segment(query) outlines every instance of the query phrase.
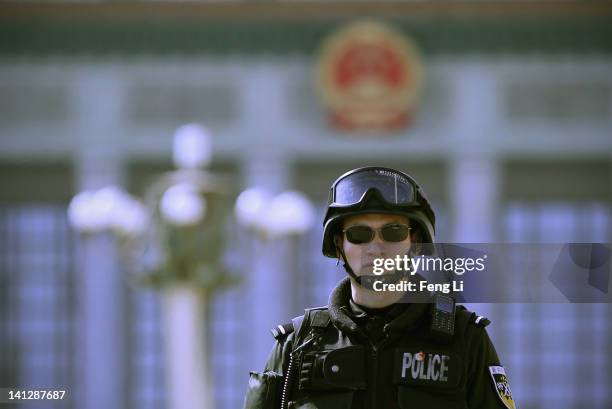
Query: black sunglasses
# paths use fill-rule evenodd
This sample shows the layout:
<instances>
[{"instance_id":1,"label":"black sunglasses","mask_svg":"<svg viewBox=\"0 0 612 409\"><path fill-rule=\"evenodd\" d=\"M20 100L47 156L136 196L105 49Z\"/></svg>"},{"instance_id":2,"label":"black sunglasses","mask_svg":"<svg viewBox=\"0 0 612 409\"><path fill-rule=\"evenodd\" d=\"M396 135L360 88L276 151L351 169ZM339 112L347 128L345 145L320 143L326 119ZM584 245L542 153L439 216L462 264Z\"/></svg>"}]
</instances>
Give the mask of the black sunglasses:
<instances>
[{"instance_id":1,"label":"black sunglasses","mask_svg":"<svg viewBox=\"0 0 612 409\"><path fill-rule=\"evenodd\" d=\"M385 225L378 229L374 229L371 227L363 225L355 225L343 230L344 235L345 234L348 241L353 244L363 244L371 242L374 238L376 232L379 232L381 238L386 242L390 242L395 243L403 241L408 237L411 228L403 224L391 223Z\"/></svg>"}]
</instances>

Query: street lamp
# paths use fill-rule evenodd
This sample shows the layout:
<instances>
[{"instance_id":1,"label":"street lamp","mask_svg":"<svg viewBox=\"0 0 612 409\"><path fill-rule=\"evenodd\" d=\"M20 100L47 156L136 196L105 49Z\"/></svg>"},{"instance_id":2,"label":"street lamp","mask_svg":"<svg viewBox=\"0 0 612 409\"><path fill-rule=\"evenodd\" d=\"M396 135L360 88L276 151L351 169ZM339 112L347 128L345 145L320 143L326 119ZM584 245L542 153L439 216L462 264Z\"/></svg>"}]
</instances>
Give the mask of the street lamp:
<instances>
[{"instance_id":1,"label":"street lamp","mask_svg":"<svg viewBox=\"0 0 612 409\"><path fill-rule=\"evenodd\" d=\"M206 344L205 312L213 293L216 289L237 283L236 279L228 276L221 264L224 241L223 239L231 196L231 184L228 179L204 170L211 160L210 135L205 128L197 124L188 124L177 129L174 135L173 158L177 169L158 176L148 188L142 201L113 186L94 191L81 192L74 197L68 208L69 220L75 229L85 234L92 234L109 231L117 235L125 261L130 263L132 281L157 287L161 292L168 388L168 402L171 409L213 409L212 386Z\"/></svg>"},{"instance_id":2,"label":"street lamp","mask_svg":"<svg viewBox=\"0 0 612 409\"><path fill-rule=\"evenodd\" d=\"M257 233L264 239L277 239L288 236L298 236L310 229L314 220L314 208L311 202L303 193L296 191L286 191L274 196L264 188L252 187L242 192L238 197L235 208L236 217L244 227Z\"/></svg>"}]
</instances>

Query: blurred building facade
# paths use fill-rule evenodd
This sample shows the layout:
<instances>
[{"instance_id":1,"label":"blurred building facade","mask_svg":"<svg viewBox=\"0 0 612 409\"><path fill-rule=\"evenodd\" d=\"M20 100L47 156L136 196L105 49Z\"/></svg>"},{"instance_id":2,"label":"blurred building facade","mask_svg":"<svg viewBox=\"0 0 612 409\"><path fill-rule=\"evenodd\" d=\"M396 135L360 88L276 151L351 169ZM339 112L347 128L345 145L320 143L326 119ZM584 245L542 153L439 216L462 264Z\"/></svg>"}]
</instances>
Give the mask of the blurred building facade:
<instances>
[{"instance_id":1,"label":"blurred building facade","mask_svg":"<svg viewBox=\"0 0 612 409\"><path fill-rule=\"evenodd\" d=\"M101 235L85 243L67 227L66 204L77 191L116 183L139 195L153 176L169 168L173 129L187 122L200 122L213 132L214 170L233 175L237 191L253 184L274 190L301 189L316 203L321 218L329 184L349 168L376 164L400 168L415 176L427 192L439 217L437 236L440 242L612 242L612 53L610 15L595 3L533 3L524 10L514 4L485 2L481 8L460 2L436 5L400 3L375 9L370 3L324 6L267 2L234 5L104 4L93 6L29 5L8 7L0 13L0 285L0 386L67 386L72 396L70 408L165 408L160 302L154 290L128 286L113 238ZM267 329L298 315L303 307L326 304L329 291L344 273L320 253L321 225L300 239L265 242L232 224L226 257L229 267L244 277L244 285L217 295L210 321L217 407L230 409L240 406L250 370L260 370L274 342ZM516 400L521 408L607 408L612 405L610 348L612 309L608 304L495 304L471 306L493 320L489 331L508 370ZM392 133L343 133L331 129L315 90L314 71L320 42L343 22L369 15L391 23L411 37L422 51L426 76L424 92L411 127Z\"/></svg>"}]
</instances>

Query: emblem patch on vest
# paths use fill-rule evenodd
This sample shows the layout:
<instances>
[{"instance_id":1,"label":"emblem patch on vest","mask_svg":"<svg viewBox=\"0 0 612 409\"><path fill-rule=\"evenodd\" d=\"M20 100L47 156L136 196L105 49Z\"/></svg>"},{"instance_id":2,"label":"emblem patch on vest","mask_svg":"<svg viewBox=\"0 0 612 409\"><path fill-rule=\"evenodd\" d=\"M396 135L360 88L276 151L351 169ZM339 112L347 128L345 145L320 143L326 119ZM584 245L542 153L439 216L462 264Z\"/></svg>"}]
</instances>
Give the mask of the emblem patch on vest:
<instances>
[{"instance_id":1,"label":"emblem patch on vest","mask_svg":"<svg viewBox=\"0 0 612 409\"><path fill-rule=\"evenodd\" d=\"M417 349L408 351L404 350L396 350L394 370L395 372L394 381L399 383L425 385L445 387L454 387L458 385L461 369L458 357L452 354L442 351L419 350Z\"/></svg>"},{"instance_id":2,"label":"emblem patch on vest","mask_svg":"<svg viewBox=\"0 0 612 409\"><path fill-rule=\"evenodd\" d=\"M493 384L498 396L501 400L504 405L509 409L516 409L515 403L512 396L510 388L508 379L502 366L489 366L489 371L493 380Z\"/></svg>"}]
</instances>

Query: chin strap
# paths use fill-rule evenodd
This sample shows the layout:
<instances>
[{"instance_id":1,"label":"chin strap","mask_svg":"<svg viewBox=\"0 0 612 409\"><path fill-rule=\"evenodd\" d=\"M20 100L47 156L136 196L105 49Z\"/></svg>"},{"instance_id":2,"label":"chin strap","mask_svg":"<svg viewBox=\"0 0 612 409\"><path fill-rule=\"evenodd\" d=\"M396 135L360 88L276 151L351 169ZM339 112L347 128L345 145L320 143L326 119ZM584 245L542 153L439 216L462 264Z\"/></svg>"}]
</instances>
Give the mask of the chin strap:
<instances>
[{"instance_id":1,"label":"chin strap","mask_svg":"<svg viewBox=\"0 0 612 409\"><path fill-rule=\"evenodd\" d=\"M342 258L343 262L343 267L350 277L354 279L357 283L357 284L361 286L361 277L358 277L350 266L347 260L344 252L342 248L336 244L336 247Z\"/></svg>"}]
</instances>

